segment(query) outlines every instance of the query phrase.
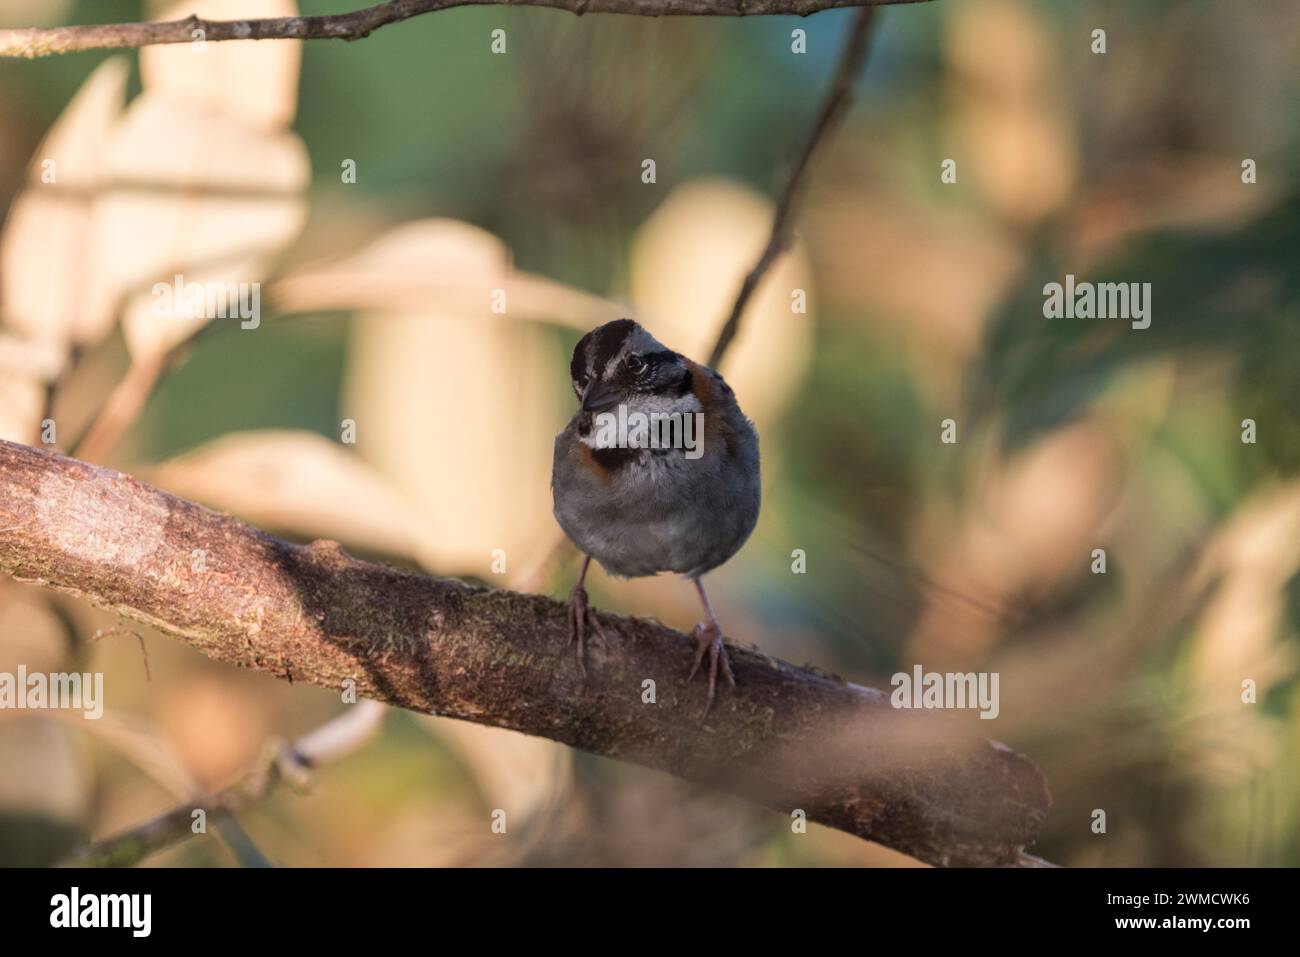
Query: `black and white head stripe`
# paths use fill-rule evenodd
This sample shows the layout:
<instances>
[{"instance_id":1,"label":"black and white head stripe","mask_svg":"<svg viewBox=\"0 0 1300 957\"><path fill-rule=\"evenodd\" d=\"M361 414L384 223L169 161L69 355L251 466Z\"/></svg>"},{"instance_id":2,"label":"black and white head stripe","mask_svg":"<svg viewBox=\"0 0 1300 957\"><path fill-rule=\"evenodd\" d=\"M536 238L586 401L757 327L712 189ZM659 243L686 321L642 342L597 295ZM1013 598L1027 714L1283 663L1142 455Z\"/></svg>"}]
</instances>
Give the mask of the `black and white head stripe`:
<instances>
[{"instance_id":1,"label":"black and white head stripe","mask_svg":"<svg viewBox=\"0 0 1300 957\"><path fill-rule=\"evenodd\" d=\"M690 365L682 355L667 348L642 327L630 319L620 319L601 326L584 336L575 349L571 363L571 375L576 394L581 395L591 381L599 382L609 391L629 399L657 397L669 399L679 399L691 393L693 381Z\"/></svg>"},{"instance_id":2,"label":"black and white head stripe","mask_svg":"<svg viewBox=\"0 0 1300 957\"><path fill-rule=\"evenodd\" d=\"M576 383L599 375L623 350L627 340L641 329L633 320L624 318L612 321L594 329L583 337L575 348L571 362L571 377Z\"/></svg>"}]
</instances>

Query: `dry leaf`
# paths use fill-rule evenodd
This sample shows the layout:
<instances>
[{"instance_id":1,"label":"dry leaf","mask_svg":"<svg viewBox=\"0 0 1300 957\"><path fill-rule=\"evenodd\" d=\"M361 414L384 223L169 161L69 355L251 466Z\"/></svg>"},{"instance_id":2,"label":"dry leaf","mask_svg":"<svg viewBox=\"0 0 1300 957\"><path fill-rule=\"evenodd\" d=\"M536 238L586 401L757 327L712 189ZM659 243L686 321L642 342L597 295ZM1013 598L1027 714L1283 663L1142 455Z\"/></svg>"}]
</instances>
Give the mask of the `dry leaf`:
<instances>
[{"instance_id":1,"label":"dry leaf","mask_svg":"<svg viewBox=\"0 0 1300 957\"><path fill-rule=\"evenodd\" d=\"M121 113L128 70L125 58L108 59L91 74L44 140L32 160L28 188L15 199L0 242L0 298L4 305L4 324L27 338L56 342L65 347L96 342L111 330L115 302L114 288L104 274L100 248L90 240L97 193L106 175L104 152L113 127Z\"/></svg>"},{"instance_id":2,"label":"dry leaf","mask_svg":"<svg viewBox=\"0 0 1300 957\"><path fill-rule=\"evenodd\" d=\"M826 238L819 259L828 280L824 294L838 310L852 315L865 313L923 349L927 361L917 365L917 373L944 377L935 385L949 393L960 386L953 369L962 367L971 354L982 347L985 322L1019 276L1025 259L1018 245L986 218L955 209L936 209L884 191L858 191L813 214L811 229Z\"/></svg>"},{"instance_id":3,"label":"dry leaf","mask_svg":"<svg viewBox=\"0 0 1300 957\"><path fill-rule=\"evenodd\" d=\"M0 332L0 374L17 376L43 382L50 382L57 378L65 364L66 352L60 343L42 339L30 340Z\"/></svg>"},{"instance_id":4,"label":"dry leaf","mask_svg":"<svg viewBox=\"0 0 1300 957\"><path fill-rule=\"evenodd\" d=\"M1207 547L1198 579L1217 582L1199 620L1194 639L1190 679L1198 699L1207 707L1227 712L1240 709L1243 678L1254 679L1259 697L1296 671L1297 656L1290 647L1276 641L1283 628L1287 585L1300 569L1300 482L1284 486L1264 489L1241 504Z\"/></svg>"},{"instance_id":5,"label":"dry leaf","mask_svg":"<svg viewBox=\"0 0 1300 957\"><path fill-rule=\"evenodd\" d=\"M358 422L360 451L403 490L430 522L432 533L421 552L424 565L436 570L492 575L495 550L505 560L504 574L534 561L536 551L548 545L553 529L549 485L553 437L562 421L561 396L568 391L566 361L540 327L499 317L473 319L409 313L368 313L358 318L349 359L344 414Z\"/></svg>"},{"instance_id":6,"label":"dry leaf","mask_svg":"<svg viewBox=\"0 0 1300 957\"><path fill-rule=\"evenodd\" d=\"M222 267L190 270L158 283L148 292L137 293L129 299L122 313L123 334L134 361L143 364L151 357L161 355L187 340L210 322L228 323L250 333L261 326L261 300L260 277L267 268L263 257L250 257ZM197 290L204 302L203 308L187 309L188 294Z\"/></svg>"},{"instance_id":7,"label":"dry leaf","mask_svg":"<svg viewBox=\"0 0 1300 957\"><path fill-rule=\"evenodd\" d=\"M166 753L175 755L181 767L205 788L224 784L253 764L272 731L265 697L251 692L244 686L210 676L177 678L162 688L157 713L158 733Z\"/></svg>"},{"instance_id":8,"label":"dry leaf","mask_svg":"<svg viewBox=\"0 0 1300 957\"><path fill-rule=\"evenodd\" d=\"M250 40L148 46L140 51L141 78L144 90L176 99L198 113L221 113L249 127L271 132L287 128L295 117L301 56L301 40L256 41ZM256 19L295 16L299 12L295 0L181 0L158 7L154 20L175 20L194 15L207 20Z\"/></svg>"},{"instance_id":9,"label":"dry leaf","mask_svg":"<svg viewBox=\"0 0 1300 957\"><path fill-rule=\"evenodd\" d=\"M66 667L72 647L67 628L48 602L48 595L29 587L5 581L0 589L0 673L15 674L19 665L25 665L30 673L58 671ZM84 720L78 711L76 720Z\"/></svg>"},{"instance_id":10,"label":"dry leaf","mask_svg":"<svg viewBox=\"0 0 1300 957\"><path fill-rule=\"evenodd\" d=\"M22 721L0 721L0 766L6 770L0 777L0 819L21 813L63 821L79 823L89 811L91 776L85 755L68 725L55 715L31 714Z\"/></svg>"},{"instance_id":11,"label":"dry leaf","mask_svg":"<svg viewBox=\"0 0 1300 957\"><path fill-rule=\"evenodd\" d=\"M192 798L197 789L197 784L169 745L155 730L150 722L133 715L105 712L98 720L85 722L84 727L76 724L80 719L79 714L70 719L74 727L91 735L117 752L175 798L183 801Z\"/></svg>"},{"instance_id":12,"label":"dry leaf","mask_svg":"<svg viewBox=\"0 0 1300 957\"><path fill-rule=\"evenodd\" d=\"M400 557L414 557L421 524L413 509L389 483L356 454L314 433L287 431L233 433L150 470L150 480L171 492L235 514L255 525L307 538L329 538L357 548Z\"/></svg>"},{"instance_id":13,"label":"dry leaf","mask_svg":"<svg viewBox=\"0 0 1300 957\"><path fill-rule=\"evenodd\" d=\"M300 231L306 216L303 193L310 170L302 142L292 133L265 134L215 114L203 114L157 94L145 93L133 102L109 144L108 165L118 183L137 183L138 188L118 188L102 202L95 238L114 281L137 296L154 294L156 283L170 287L180 275L184 284L226 280L243 283L259 283L274 256ZM207 320L160 320L137 303L123 327L134 360L144 361L165 353Z\"/></svg>"},{"instance_id":14,"label":"dry leaf","mask_svg":"<svg viewBox=\"0 0 1300 957\"><path fill-rule=\"evenodd\" d=\"M958 170L967 169L989 203L999 214L1017 223L1034 223L1066 201L1075 183L1078 161L1074 130L1056 82L1058 57L1047 28L1030 5L1019 0L996 0L985 4L953 6L948 22L948 52L954 108L949 122L953 156L965 157Z\"/></svg>"},{"instance_id":15,"label":"dry leaf","mask_svg":"<svg viewBox=\"0 0 1300 957\"><path fill-rule=\"evenodd\" d=\"M46 389L43 383L30 377L0 372L0 439L27 444L35 443L44 406Z\"/></svg>"},{"instance_id":16,"label":"dry leaf","mask_svg":"<svg viewBox=\"0 0 1300 957\"><path fill-rule=\"evenodd\" d=\"M492 807L506 808L512 817L521 822L546 805L568 786L572 766L570 749L554 741L524 735L510 730L486 727L467 722L437 717L424 717L421 722L430 732L449 742L469 764L484 800Z\"/></svg>"},{"instance_id":17,"label":"dry leaf","mask_svg":"<svg viewBox=\"0 0 1300 957\"><path fill-rule=\"evenodd\" d=\"M631 314L626 305L582 292L549 279L513 270L507 246L498 238L477 226L450 219L430 219L403 224L368 245L360 253L335 263L295 270L269 290L278 311L291 312L337 309L426 311L442 316L491 316L493 290L504 290L507 318L554 322L585 330L610 319Z\"/></svg>"}]
</instances>

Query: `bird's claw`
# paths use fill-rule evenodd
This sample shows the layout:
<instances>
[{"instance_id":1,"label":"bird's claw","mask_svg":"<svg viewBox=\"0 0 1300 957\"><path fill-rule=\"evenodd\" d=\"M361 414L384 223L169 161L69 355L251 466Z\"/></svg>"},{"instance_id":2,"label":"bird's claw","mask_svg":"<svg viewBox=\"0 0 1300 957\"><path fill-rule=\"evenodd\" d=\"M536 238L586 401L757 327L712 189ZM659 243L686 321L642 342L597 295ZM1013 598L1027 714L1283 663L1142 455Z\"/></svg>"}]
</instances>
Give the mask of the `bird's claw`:
<instances>
[{"instance_id":1,"label":"bird's claw","mask_svg":"<svg viewBox=\"0 0 1300 957\"><path fill-rule=\"evenodd\" d=\"M717 626L710 623L702 623L697 625L694 632L697 642L696 654L687 681L693 680L707 653L709 659L707 699L704 714L708 714L714 702L718 675L720 668L729 686L734 688L736 684L734 676L720 631Z\"/></svg>"},{"instance_id":2,"label":"bird's claw","mask_svg":"<svg viewBox=\"0 0 1300 957\"><path fill-rule=\"evenodd\" d=\"M602 626L590 606L586 589L579 585L572 590L568 607L568 617L570 633L570 642L576 644L576 655L579 670L584 678L587 676L586 661L586 640L588 632L598 640L604 648L608 647Z\"/></svg>"}]
</instances>

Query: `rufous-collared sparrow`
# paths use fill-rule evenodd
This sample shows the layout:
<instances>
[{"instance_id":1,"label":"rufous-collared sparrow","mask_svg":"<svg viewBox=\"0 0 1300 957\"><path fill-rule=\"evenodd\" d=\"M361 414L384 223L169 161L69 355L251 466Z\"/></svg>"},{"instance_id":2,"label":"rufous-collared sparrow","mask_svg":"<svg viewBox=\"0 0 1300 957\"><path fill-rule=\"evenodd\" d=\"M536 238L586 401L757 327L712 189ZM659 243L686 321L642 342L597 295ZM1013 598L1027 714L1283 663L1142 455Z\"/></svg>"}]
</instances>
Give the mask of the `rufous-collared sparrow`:
<instances>
[{"instance_id":1,"label":"rufous-collared sparrow","mask_svg":"<svg viewBox=\"0 0 1300 957\"><path fill-rule=\"evenodd\" d=\"M673 571L694 582L707 619L695 628L697 647L688 682L708 655L707 711L713 704L719 670L733 687L735 682L718 622L699 578L732 557L753 531L760 509L760 471L757 433L740 409L733 392L718 373L664 346L633 320L620 318L586 333L574 350L569 373L581 407L555 441L552 481L553 511L563 531L585 555L569 604L571 639L576 644L579 666L585 675L585 645L588 632L604 641L603 629L589 606L584 581L592 557L610 574L634 578ZM649 433L638 427L649 421Z\"/></svg>"}]
</instances>

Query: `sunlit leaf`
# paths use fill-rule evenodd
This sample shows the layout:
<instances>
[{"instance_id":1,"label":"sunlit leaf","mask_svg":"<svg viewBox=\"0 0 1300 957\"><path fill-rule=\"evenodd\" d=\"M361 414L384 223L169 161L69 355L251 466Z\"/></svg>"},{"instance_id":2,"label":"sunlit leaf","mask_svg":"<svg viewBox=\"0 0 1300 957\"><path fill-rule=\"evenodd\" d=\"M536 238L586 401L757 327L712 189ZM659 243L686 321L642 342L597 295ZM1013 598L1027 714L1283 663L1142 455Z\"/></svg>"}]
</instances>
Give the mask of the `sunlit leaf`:
<instances>
[{"instance_id":1,"label":"sunlit leaf","mask_svg":"<svg viewBox=\"0 0 1300 957\"><path fill-rule=\"evenodd\" d=\"M114 319L115 289L105 272L102 249L91 240L99 190L108 175L104 153L122 109L129 64L123 57L109 59L93 72L40 145L31 161L27 188L14 200L0 243L0 297L5 325L28 338L52 341L65 346L91 344L106 335Z\"/></svg>"},{"instance_id":2,"label":"sunlit leaf","mask_svg":"<svg viewBox=\"0 0 1300 957\"><path fill-rule=\"evenodd\" d=\"M223 113L245 125L270 132L288 128L295 116L302 41L291 40L261 41L250 40L148 46L139 52L143 88L179 100L197 111ZM155 5L154 18L160 20L182 19L191 15L210 20L257 19L296 16L299 8L295 0L182 0Z\"/></svg>"},{"instance_id":3,"label":"sunlit leaf","mask_svg":"<svg viewBox=\"0 0 1300 957\"><path fill-rule=\"evenodd\" d=\"M330 538L358 548L406 558L415 554L421 526L411 507L392 486L360 457L344 447L310 432L267 431L230 434L150 470L151 479L170 491L228 511L256 525L305 538Z\"/></svg>"},{"instance_id":4,"label":"sunlit leaf","mask_svg":"<svg viewBox=\"0 0 1300 957\"><path fill-rule=\"evenodd\" d=\"M358 253L340 261L295 269L271 289L276 309L286 312L345 309L378 310L427 310L441 316L484 317L493 315L493 291L500 290L504 295L505 318L546 321L585 330L610 319L629 314L627 306L514 268L506 245L496 236L471 224L449 219L431 219L402 224L370 243Z\"/></svg>"},{"instance_id":5,"label":"sunlit leaf","mask_svg":"<svg viewBox=\"0 0 1300 957\"><path fill-rule=\"evenodd\" d=\"M154 295L155 285L198 284L227 279L247 283L260 282L273 256L298 234L305 219L304 190L309 172L305 150L295 134L256 131L219 114L200 112L155 93L144 93L132 103L109 145L108 166L120 187L104 200L95 239L117 284L137 295ZM141 361L166 351L205 323L203 318L157 320L150 310L136 308L123 323L131 355Z\"/></svg>"}]
</instances>

